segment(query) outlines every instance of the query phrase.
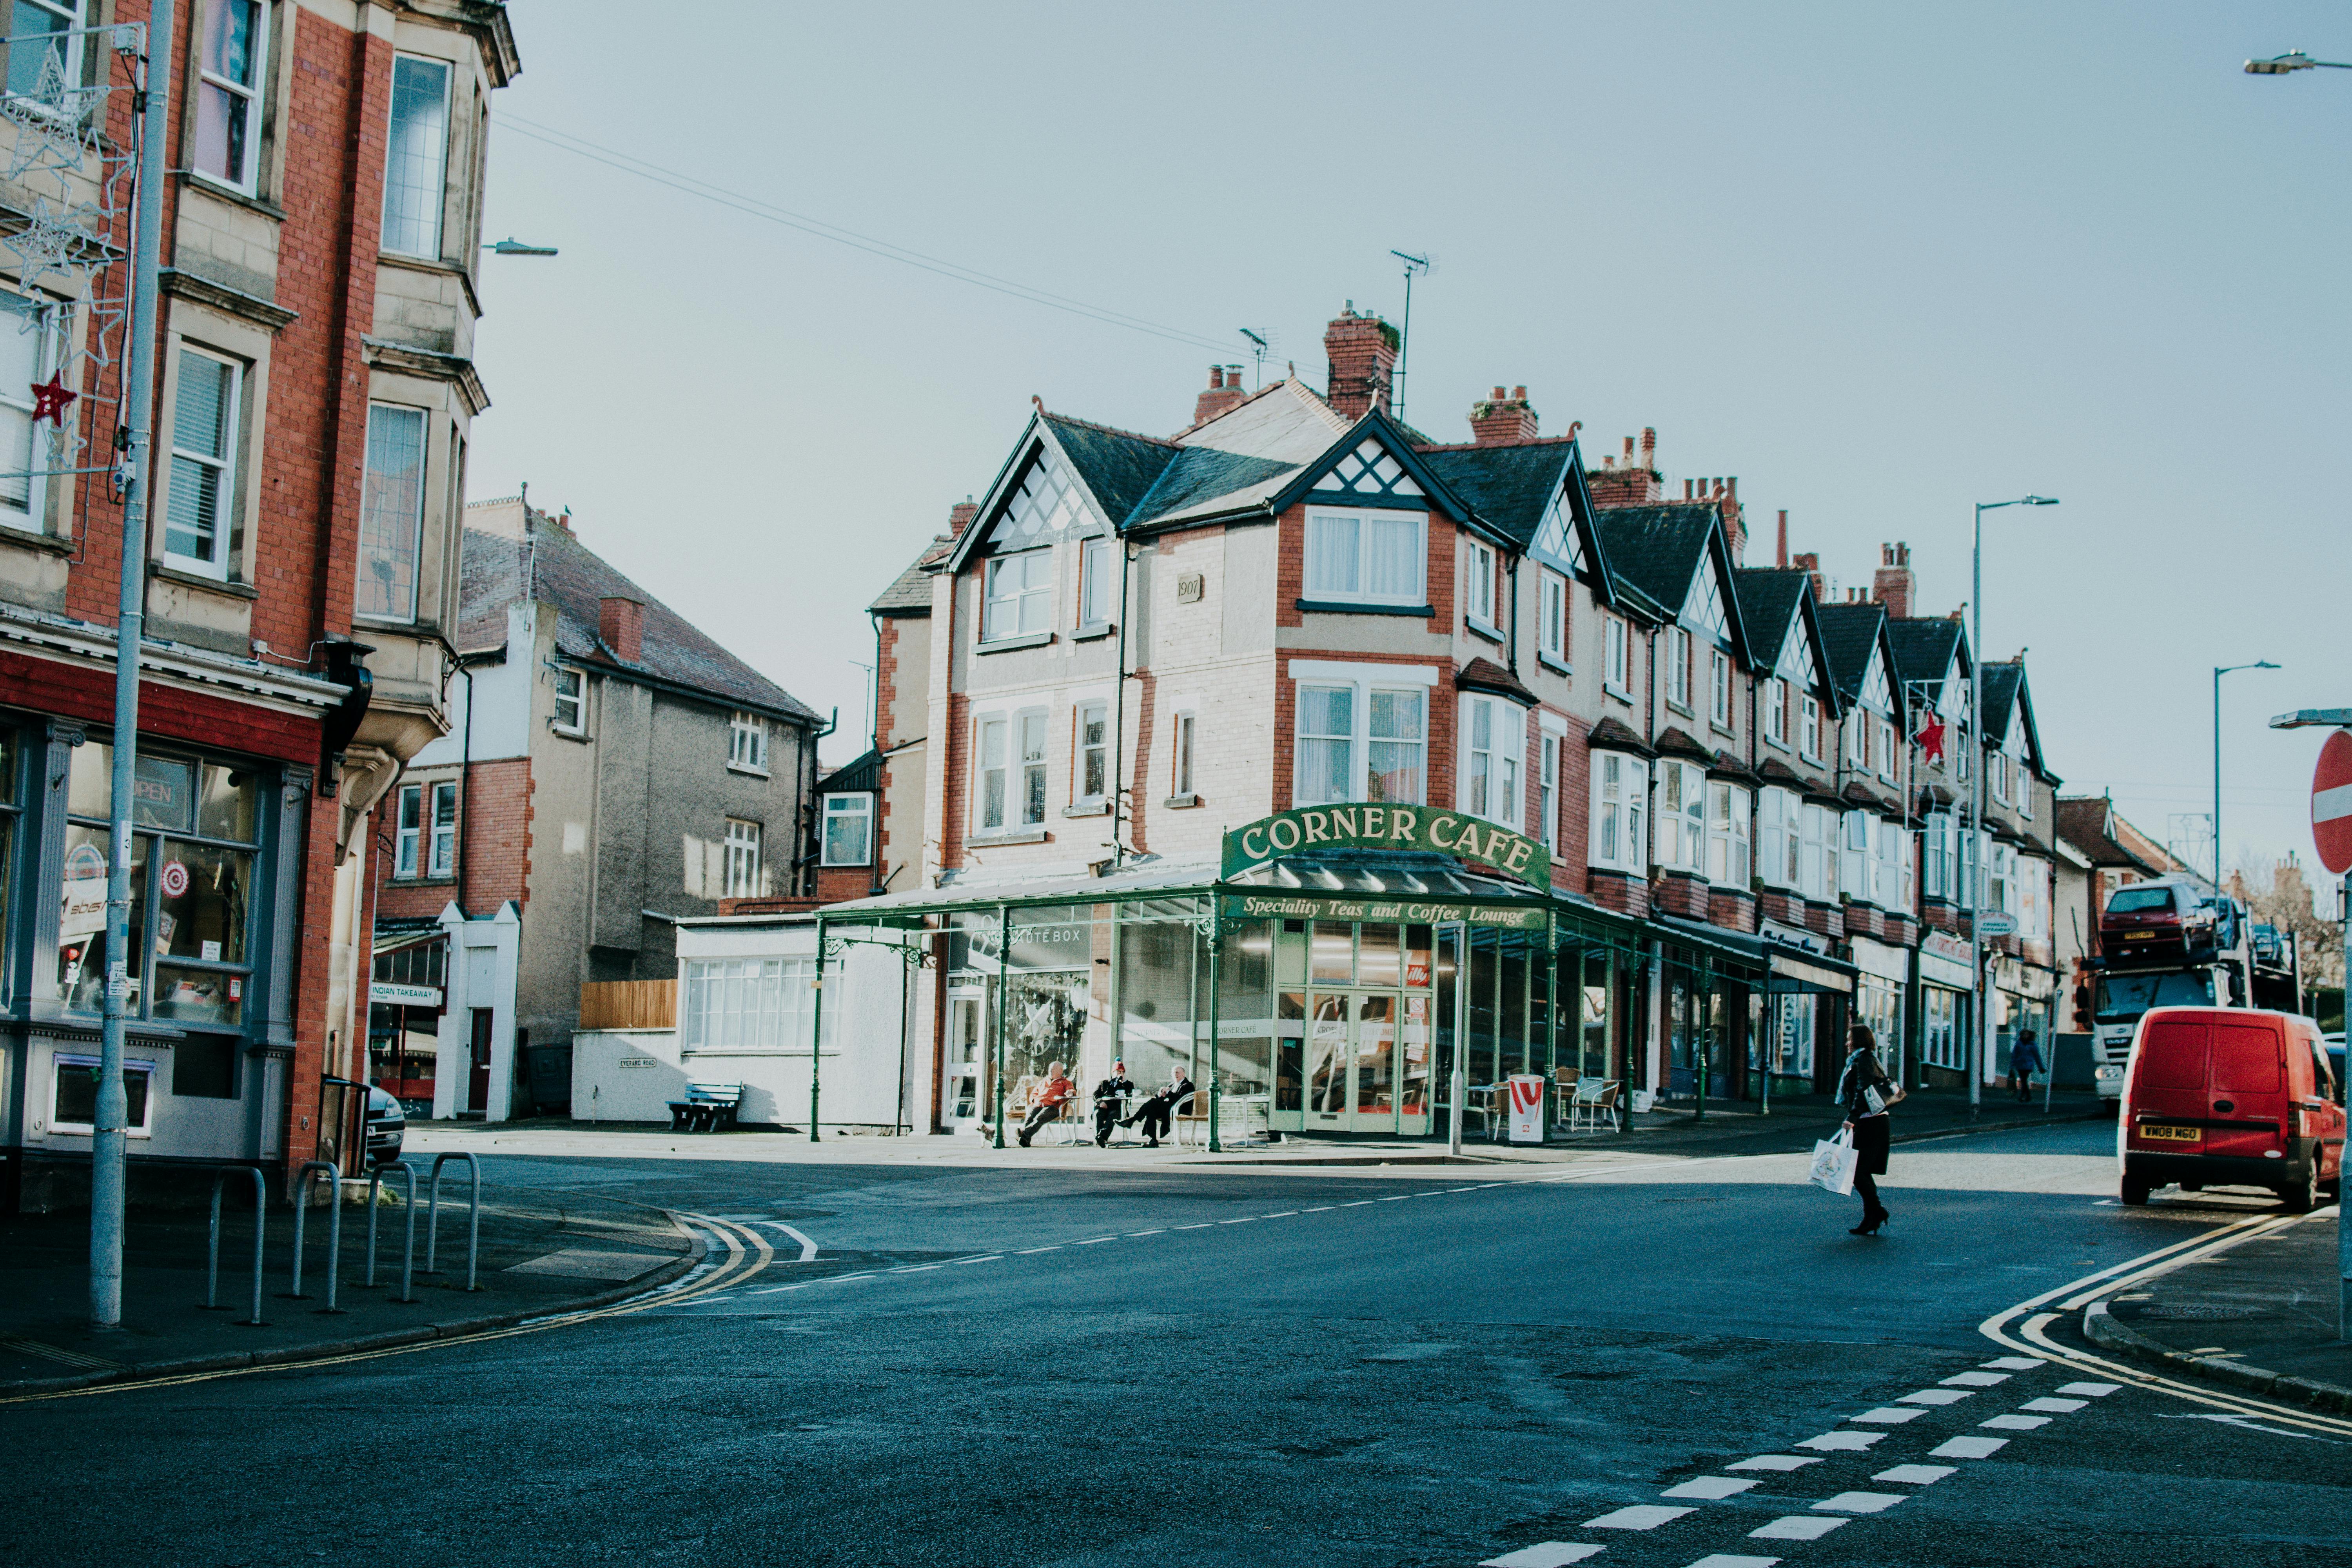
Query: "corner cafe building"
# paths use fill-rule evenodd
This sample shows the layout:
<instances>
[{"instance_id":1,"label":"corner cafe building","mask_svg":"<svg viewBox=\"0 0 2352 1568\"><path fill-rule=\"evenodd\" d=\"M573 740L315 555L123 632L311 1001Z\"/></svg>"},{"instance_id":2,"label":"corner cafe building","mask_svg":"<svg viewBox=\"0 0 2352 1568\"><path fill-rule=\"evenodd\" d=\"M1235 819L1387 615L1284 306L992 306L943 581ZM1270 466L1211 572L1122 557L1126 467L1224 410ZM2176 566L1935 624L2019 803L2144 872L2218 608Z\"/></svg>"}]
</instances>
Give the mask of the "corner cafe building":
<instances>
[{"instance_id":1,"label":"corner cafe building","mask_svg":"<svg viewBox=\"0 0 2352 1568\"><path fill-rule=\"evenodd\" d=\"M826 971L860 993L877 974L871 948L895 948L909 980L902 1038L904 1125L986 1134L1001 1145L1034 1086L1059 1061L1085 1096L1117 1059L1145 1093L1181 1068L1200 1089L1213 1149L1276 1136L1444 1138L1486 1133L1484 1089L1515 1074L1565 1070L1642 1089L1665 1075L1664 1039L1734 1062L1754 1055L1764 1029L1717 1039L1726 1018L1765 1020L1768 1000L1852 990L1850 968L1731 931L1669 930L1550 889L1551 856L1540 842L1458 813L1422 806L1363 805L1294 808L1226 832L1218 861L1139 857L1093 875L972 880L825 907L816 916ZM819 989L818 1008L851 1000Z\"/></svg>"}]
</instances>

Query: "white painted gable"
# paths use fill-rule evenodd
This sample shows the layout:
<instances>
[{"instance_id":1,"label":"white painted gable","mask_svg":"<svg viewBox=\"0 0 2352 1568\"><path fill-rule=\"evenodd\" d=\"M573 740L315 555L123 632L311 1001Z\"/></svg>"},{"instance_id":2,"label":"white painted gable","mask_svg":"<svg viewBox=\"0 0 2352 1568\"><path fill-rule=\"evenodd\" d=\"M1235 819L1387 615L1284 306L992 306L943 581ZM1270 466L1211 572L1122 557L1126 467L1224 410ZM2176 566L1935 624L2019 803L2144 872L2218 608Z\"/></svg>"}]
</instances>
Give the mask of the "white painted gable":
<instances>
[{"instance_id":1,"label":"white painted gable","mask_svg":"<svg viewBox=\"0 0 2352 1568\"><path fill-rule=\"evenodd\" d=\"M990 543L999 552L1018 550L1097 531L1094 518L1079 489L1050 445L1043 445L1003 510Z\"/></svg>"},{"instance_id":2,"label":"white painted gable","mask_svg":"<svg viewBox=\"0 0 2352 1568\"><path fill-rule=\"evenodd\" d=\"M1396 496L1421 498L1425 493L1377 440L1367 437L1354 451L1342 458L1317 488L1368 497Z\"/></svg>"},{"instance_id":3,"label":"white painted gable","mask_svg":"<svg viewBox=\"0 0 2352 1568\"><path fill-rule=\"evenodd\" d=\"M1860 704L1882 714L1892 714L1894 710L1891 699L1892 684L1884 650L1881 647L1872 655L1859 694Z\"/></svg>"},{"instance_id":4,"label":"white painted gable","mask_svg":"<svg viewBox=\"0 0 2352 1568\"><path fill-rule=\"evenodd\" d=\"M1812 644L1807 637L1801 617L1792 618L1773 672L1800 691L1818 692L1825 684Z\"/></svg>"},{"instance_id":5,"label":"white painted gable","mask_svg":"<svg viewBox=\"0 0 2352 1568\"><path fill-rule=\"evenodd\" d=\"M1679 617L1683 625L1706 635L1720 646L1729 647L1728 624L1723 584L1713 551L1706 551Z\"/></svg>"},{"instance_id":6,"label":"white painted gable","mask_svg":"<svg viewBox=\"0 0 2352 1568\"><path fill-rule=\"evenodd\" d=\"M1587 575L1587 563L1580 531L1575 524L1567 488L1564 484L1554 497L1536 537L1535 545L1537 552L1569 564L1578 575Z\"/></svg>"}]
</instances>

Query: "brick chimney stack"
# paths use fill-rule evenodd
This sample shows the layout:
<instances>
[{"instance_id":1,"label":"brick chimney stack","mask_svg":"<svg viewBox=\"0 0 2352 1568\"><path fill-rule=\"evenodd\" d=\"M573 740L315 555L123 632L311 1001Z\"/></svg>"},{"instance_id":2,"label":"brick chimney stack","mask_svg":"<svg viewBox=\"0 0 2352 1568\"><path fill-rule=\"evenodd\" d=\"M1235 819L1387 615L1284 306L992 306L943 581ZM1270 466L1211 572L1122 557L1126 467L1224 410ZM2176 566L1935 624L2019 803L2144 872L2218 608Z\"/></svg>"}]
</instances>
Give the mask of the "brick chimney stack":
<instances>
[{"instance_id":1,"label":"brick chimney stack","mask_svg":"<svg viewBox=\"0 0 2352 1568\"><path fill-rule=\"evenodd\" d=\"M1902 619L1910 617L1916 595L1916 576L1910 565L1907 542L1898 542L1882 545L1882 563L1874 572L1872 597L1885 605L1890 618Z\"/></svg>"},{"instance_id":2,"label":"brick chimney stack","mask_svg":"<svg viewBox=\"0 0 2352 1568\"><path fill-rule=\"evenodd\" d=\"M1192 422L1195 426L1205 424L1242 401L1245 395L1242 386L1241 366L1237 365L1212 365L1208 388L1198 395Z\"/></svg>"},{"instance_id":3,"label":"brick chimney stack","mask_svg":"<svg viewBox=\"0 0 2352 1568\"><path fill-rule=\"evenodd\" d=\"M633 665L641 663L643 633L646 612L644 602L620 596L607 596L600 599L599 637L609 650L623 663Z\"/></svg>"},{"instance_id":4,"label":"brick chimney stack","mask_svg":"<svg viewBox=\"0 0 2352 1568\"><path fill-rule=\"evenodd\" d=\"M1801 552L1792 558L1792 566L1808 574L1811 579L1811 596L1818 604L1825 598L1825 580L1820 567L1820 558L1817 552Z\"/></svg>"},{"instance_id":5,"label":"brick chimney stack","mask_svg":"<svg viewBox=\"0 0 2352 1568\"><path fill-rule=\"evenodd\" d=\"M1785 570L1790 566L1789 550L1788 512L1787 509L1780 509L1778 513L1778 538L1776 560L1776 567Z\"/></svg>"},{"instance_id":6,"label":"brick chimney stack","mask_svg":"<svg viewBox=\"0 0 2352 1568\"><path fill-rule=\"evenodd\" d=\"M1731 560L1735 567L1743 566L1747 539L1743 511L1737 496L1737 476L1731 476L1723 480L1717 499L1727 537Z\"/></svg>"},{"instance_id":7,"label":"brick chimney stack","mask_svg":"<svg viewBox=\"0 0 2352 1568\"><path fill-rule=\"evenodd\" d=\"M1494 386L1491 397L1474 404L1469 417L1475 445L1483 446L1506 444L1537 439L1538 434L1538 414L1528 405L1526 386L1513 387L1507 396L1503 386Z\"/></svg>"},{"instance_id":8,"label":"brick chimney stack","mask_svg":"<svg viewBox=\"0 0 2352 1568\"><path fill-rule=\"evenodd\" d=\"M1388 412L1400 341L1395 331L1376 314L1357 315L1349 300L1340 316L1328 324L1325 342L1328 364L1327 400L1340 415L1353 422L1374 407Z\"/></svg>"},{"instance_id":9,"label":"brick chimney stack","mask_svg":"<svg viewBox=\"0 0 2352 1568\"><path fill-rule=\"evenodd\" d=\"M978 509L975 501L968 497L964 501L951 505L950 516L950 538L959 537L976 517Z\"/></svg>"}]
</instances>

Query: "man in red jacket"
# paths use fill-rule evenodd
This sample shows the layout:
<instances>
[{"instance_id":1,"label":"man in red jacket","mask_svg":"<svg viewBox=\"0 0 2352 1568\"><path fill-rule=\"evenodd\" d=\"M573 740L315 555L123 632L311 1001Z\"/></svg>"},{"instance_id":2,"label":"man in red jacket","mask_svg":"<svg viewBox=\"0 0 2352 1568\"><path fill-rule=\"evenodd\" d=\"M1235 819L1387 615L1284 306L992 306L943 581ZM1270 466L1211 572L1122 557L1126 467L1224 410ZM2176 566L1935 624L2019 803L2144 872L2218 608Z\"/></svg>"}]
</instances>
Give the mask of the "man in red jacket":
<instances>
[{"instance_id":1,"label":"man in red jacket","mask_svg":"<svg viewBox=\"0 0 2352 1568\"><path fill-rule=\"evenodd\" d=\"M1076 1096L1075 1084L1066 1076L1065 1064L1057 1061L1050 1064L1046 1076L1033 1091L1029 1116L1017 1136L1021 1146L1026 1148L1036 1131L1046 1123L1060 1118L1067 1102Z\"/></svg>"}]
</instances>

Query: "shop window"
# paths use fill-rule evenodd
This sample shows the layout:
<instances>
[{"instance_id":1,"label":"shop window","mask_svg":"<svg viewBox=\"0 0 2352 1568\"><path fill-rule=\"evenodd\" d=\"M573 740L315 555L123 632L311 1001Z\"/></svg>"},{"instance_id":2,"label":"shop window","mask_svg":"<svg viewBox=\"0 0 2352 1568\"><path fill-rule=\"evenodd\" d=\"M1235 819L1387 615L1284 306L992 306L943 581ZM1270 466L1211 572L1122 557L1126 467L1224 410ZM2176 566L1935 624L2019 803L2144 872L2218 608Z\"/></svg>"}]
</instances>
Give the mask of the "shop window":
<instances>
[{"instance_id":1,"label":"shop window","mask_svg":"<svg viewBox=\"0 0 2352 1568\"><path fill-rule=\"evenodd\" d=\"M854 867L870 865L872 858L872 833L875 795L866 793L825 795L824 803L823 850L822 864L828 867Z\"/></svg>"},{"instance_id":2,"label":"shop window","mask_svg":"<svg viewBox=\"0 0 2352 1568\"><path fill-rule=\"evenodd\" d=\"M52 1092L48 1131L70 1134L93 1134L101 1061L95 1056L59 1054L52 1057ZM155 1064L150 1060L125 1060L122 1065L123 1081L128 1103L126 1123L130 1137L145 1137L151 1135L152 1080Z\"/></svg>"}]
</instances>

